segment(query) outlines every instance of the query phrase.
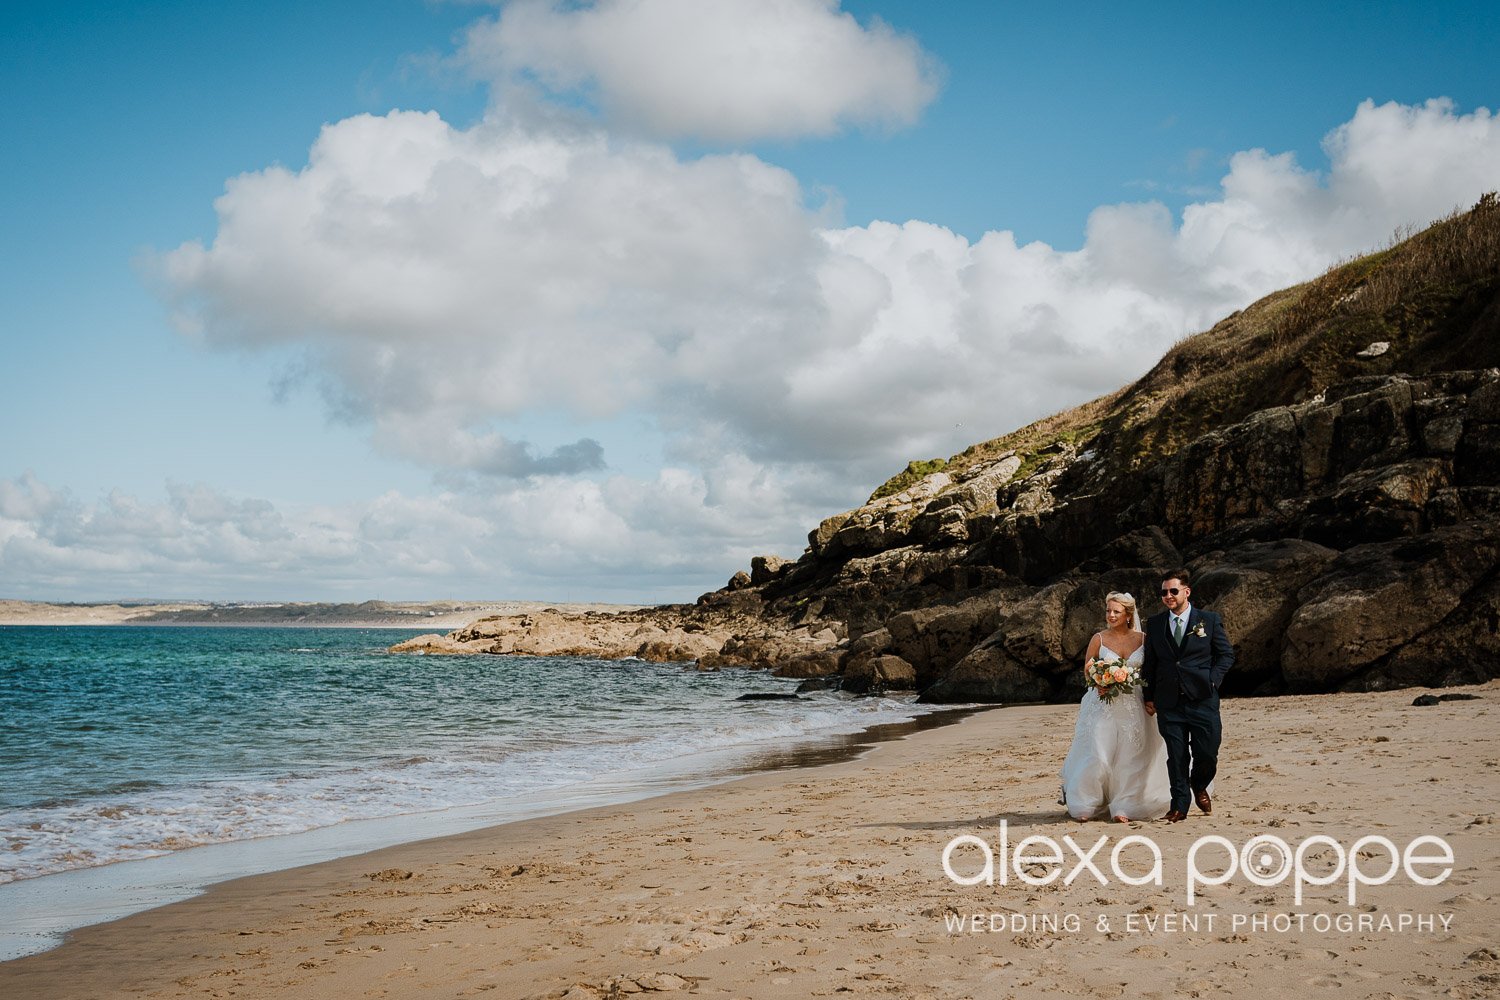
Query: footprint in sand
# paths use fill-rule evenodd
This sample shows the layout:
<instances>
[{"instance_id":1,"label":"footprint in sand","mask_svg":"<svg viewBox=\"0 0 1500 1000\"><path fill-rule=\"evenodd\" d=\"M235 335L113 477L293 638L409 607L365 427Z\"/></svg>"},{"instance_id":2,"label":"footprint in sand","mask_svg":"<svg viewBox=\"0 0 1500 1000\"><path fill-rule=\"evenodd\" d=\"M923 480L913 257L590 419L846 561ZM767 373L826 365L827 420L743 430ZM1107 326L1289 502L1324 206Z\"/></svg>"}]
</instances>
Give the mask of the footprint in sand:
<instances>
[{"instance_id":1,"label":"footprint in sand","mask_svg":"<svg viewBox=\"0 0 1500 1000\"><path fill-rule=\"evenodd\" d=\"M417 967L409 963L402 963L399 967L385 974L380 978L387 980L399 977L413 974L417 971Z\"/></svg>"},{"instance_id":2,"label":"footprint in sand","mask_svg":"<svg viewBox=\"0 0 1500 1000\"><path fill-rule=\"evenodd\" d=\"M1050 949L1058 943L1057 939L1049 938L1038 935L1022 935L1012 938L1013 943L1019 947L1033 950L1042 949Z\"/></svg>"},{"instance_id":3,"label":"footprint in sand","mask_svg":"<svg viewBox=\"0 0 1500 1000\"><path fill-rule=\"evenodd\" d=\"M1353 968L1344 971L1342 974L1350 978L1359 979L1368 982L1383 979L1384 974L1370 970L1358 968Z\"/></svg>"},{"instance_id":4,"label":"footprint in sand","mask_svg":"<svg viewBox=\"0 0 1500 1000\"><path fill-rule=\"evenodd\" d=\"M1466 908L1490 901L1490 897L1464 892L1444 900L1444 905L1459 908Z\"/></svg>"}]
</instances>

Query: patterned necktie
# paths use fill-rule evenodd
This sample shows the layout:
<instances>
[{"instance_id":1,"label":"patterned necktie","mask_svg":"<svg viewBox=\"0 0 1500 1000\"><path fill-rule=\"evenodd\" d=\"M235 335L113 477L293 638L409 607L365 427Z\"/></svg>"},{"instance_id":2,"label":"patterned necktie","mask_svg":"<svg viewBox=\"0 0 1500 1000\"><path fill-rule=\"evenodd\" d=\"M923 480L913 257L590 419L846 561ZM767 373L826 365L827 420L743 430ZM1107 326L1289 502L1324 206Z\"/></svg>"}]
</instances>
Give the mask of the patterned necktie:
<instances>
[{"instance_id":1,"label":"patterned necktie","mask_svg":"<svg viewBox=\"0 0 1500 1000\"><path fill-rule=\"evenodd\" d=\"M1174 642L1179 645L1182 643L1183 633L1183 619L1174 616Z\"/></svg>"}]
</instances>

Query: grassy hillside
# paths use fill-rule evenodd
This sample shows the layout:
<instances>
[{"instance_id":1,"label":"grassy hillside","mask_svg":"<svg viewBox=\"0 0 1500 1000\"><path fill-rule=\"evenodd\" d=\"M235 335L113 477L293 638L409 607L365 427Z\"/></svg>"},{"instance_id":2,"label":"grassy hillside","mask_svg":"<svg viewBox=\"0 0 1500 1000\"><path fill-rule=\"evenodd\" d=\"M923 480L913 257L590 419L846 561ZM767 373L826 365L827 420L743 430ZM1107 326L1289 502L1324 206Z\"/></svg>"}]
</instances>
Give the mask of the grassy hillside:
<instances>
[{"instance_id":1,"label":"grassy hillside","mask_svg":"<svg viewBox=\"0 0 1500 1000\"><path fill-rule=\"evenodd\" d=\"M1018 480L1050 455L1067 448L1096 449L1118 473L1151 464L1205 432L1243 419L1256 410L1313 399L1329 385L1357 376L1500 367L1500 200L1490 192L1470 210L1457 213L1381 251L1336 266L1314 280L1272 294L1174 346L1151 371L1129 387L972 447L950 458L913 463L874 492L872 499L896 492L940 467L957 476L1012 449L1024 459ZM1389 344L1383 354L1360 356L1375 342Z\"/></svg>"}]
</instances>

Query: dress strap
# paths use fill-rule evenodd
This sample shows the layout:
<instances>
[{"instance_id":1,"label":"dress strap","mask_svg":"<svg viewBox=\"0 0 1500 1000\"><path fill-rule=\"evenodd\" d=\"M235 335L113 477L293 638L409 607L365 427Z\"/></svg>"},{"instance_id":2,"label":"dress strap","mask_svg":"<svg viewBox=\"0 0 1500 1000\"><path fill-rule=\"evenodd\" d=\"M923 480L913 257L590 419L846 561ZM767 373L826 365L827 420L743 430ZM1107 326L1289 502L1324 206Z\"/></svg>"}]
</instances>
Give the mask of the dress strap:
<instances>
[{"instance_id":1,"label":"dress strap","mask_svg":"<svg viewBox=\"0 0 1500 1000\"><path fill-rule=\"evenodd\" d=\"M1144 649L1144 642L1134 650L1127 654L1117 651L1106 645L1104 640L1101 637L1100 644L1100 654L1101 658L1114 658L1128 659L1138 651ZM1104 656L1106 651L1110 654L1109 657Z\"/></svg>"}]
</instances>

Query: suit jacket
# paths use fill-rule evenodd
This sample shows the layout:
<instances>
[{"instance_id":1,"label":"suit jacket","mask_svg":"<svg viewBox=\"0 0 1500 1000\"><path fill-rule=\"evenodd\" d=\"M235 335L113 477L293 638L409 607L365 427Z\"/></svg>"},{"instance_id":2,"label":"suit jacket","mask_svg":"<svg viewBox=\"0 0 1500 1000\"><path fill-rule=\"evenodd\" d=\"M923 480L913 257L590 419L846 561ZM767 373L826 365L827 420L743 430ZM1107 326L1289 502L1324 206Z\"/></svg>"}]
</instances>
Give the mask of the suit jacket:
<instances>
[{"instance_id":1,"label":"suit jacket","mask_svg":"<svg viewBox=\"0 0 1500 1000\"><path fill-rule=\"evenodd\" d=\"M1210 700L1217 701L1217 693L1222 680L1234 663L1235 655L1218 614L1192 606L1181 646L1175 643L1171 634L1171 614L1164 610L1146 621L1142 674L1144 699L1161 707L1170 708L1180 703Z\"/></svg>"}]
</instances>

